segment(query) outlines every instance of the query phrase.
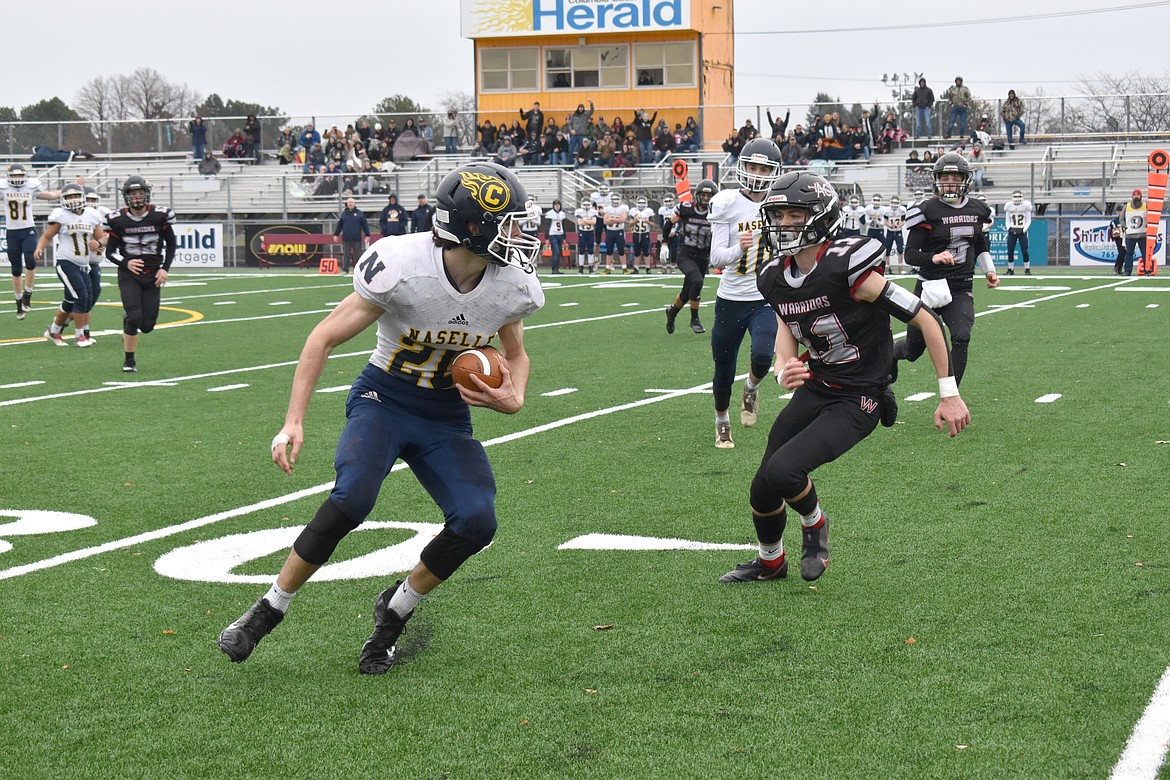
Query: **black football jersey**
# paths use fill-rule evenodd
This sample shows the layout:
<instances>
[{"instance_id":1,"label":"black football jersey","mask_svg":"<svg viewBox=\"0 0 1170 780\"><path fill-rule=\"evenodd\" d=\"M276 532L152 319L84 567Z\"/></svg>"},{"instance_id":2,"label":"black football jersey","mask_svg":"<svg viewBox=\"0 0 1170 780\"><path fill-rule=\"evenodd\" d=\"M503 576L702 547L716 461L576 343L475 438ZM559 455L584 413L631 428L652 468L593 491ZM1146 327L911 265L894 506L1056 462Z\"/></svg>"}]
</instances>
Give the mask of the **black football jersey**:
<instances>
[{"instance_id":1,"label":"black football jersey","mask_svg":"<svg viewBox=\"0 0 1170 780\"><path fill-rule=\"evenodd\" d=\"M918 267L919 277L924 280L947 279L953 291L971 291L977 255L990 249L986 228L994 220L986 203L970 197L956 205L949 204L938 197L931 197L910 207L906 219L908 234L905 257L907 262ZM949 249L956 260L955 266L936 265L930 259L933 255Z\"/></svg>"},{"instance_id":2,"label":"black football jersey","mask_svg":"<svg viewBox=\"0 0 1170 780\"><path fill-rule=\"evenodd\" d=\"M176 252L176 240L173 228L175 216L173 210L149 204L146 213L139 217L132 215L126 207L107 215L103 228L111 235L107 245L107 258L121 267L128 259L143 258L145 266L145 273L154 273L160 267L169 268Z\"/></svg>"},{"instance_id":3,"label":"black football jersey","mask_svg":"<svg viewBox=\"0 0 1170 780\"><path fill-rule=\"evenodd\" d=\"M680 250L691 257L707 257L710 251L711 239L711 226L708 220L709 210L705 209L700 212L693 203L680 203L677 209L679 220L676 226L676 230L681 238Z\"/></svg>"},{"instance_id":4,"label":"black football jersey","mask_svg":"<svg viewBox=\"0 0 1170 780\"><path fill-rule=\"evenodd\" d=\"M809 352L809 368L817 379L831 385L849 388L885 387L892 360L893 346L889 315L871 303L855 300L851 292L869 272L884 273L884 248L882 242L871 238L857 236L834 240L824 247L813 270L806 275L801 273L792 257L774 257L757 276L757 287L793 335Z\"/></svg>"}]
</instances>

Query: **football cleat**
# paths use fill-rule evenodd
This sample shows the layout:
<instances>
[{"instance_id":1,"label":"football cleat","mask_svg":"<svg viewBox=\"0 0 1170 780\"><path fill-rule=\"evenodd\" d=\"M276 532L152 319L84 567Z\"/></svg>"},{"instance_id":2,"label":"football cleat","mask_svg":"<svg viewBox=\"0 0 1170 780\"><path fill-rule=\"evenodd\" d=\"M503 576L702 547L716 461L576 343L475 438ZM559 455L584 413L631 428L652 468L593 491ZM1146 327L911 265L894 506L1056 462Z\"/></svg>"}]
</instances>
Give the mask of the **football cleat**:
<instances>
[{"instance_id":1,"label":"football cleat","mask_svg":"<svg viewBox=\"0 0 1170 780\"><path fill-rule=\"evenodd\" d=\"M400 580L393 586L382 592L375 601L374 610L375 627L368 640L364 643L359 656L359 671L363 674L377 675L386 673L393 665L396 659L396 643L412 613L401 619L389 606L391 598L401 584Z\"/></svg>"},{"instance_id":2,"label":"football cleat","mask_svg":"<svg viewBox=\"0 0 1170 780\"><path fill-rule=\"evenodd\" d=\"M219 650L228 655L232 662L241 663L249 657L261 639L272 631L283 620L284 614L270 605L266 598L261 598L238 619L222 631L218 639Z\"/></svg>"},{"instance_id":3,"label":"football cleat","mask_svg":"<svg viewBox=\"0 0 1170 780\"><path fill-rule=\"evenodd\" d=\"M135 359L127 359L124 363L122 368L123 372L128 373L133 373L137 372L136 363Z\"/></svg>"},{"instance_id":4,"label":"football cleat","mask_svg":"<svg viewBox=\"0 0 1170 780\"><path fill-rule=\"evenodd\" d=\"M22 298L17 298L15 302L16 304L16 316L18 320L23 320L26 315L26 311L23 302Z\"/></svg>"},{"instance_id":5,"label":"football cleat","mask_svg":"<svg viewBox=\"0 0 1170 780\"><path fill-rule=\"evenodd\" d=\"M53 333L49 328L42 334L47 340L57 346L63 347L68 346L61 333Z\"/></svg>"},{"instance_id":6,"label":"football cleat","mask_svg":"<svg viewBox=\"0 0 1170 780\"><path fill-rule=\"evenodd\" d=\"M812 527L802 527L802 551L800 569L802 578L807 581L813 581L817 579L823 574L827 567L829 559L829 529L827 516L822 512L820 521Z\"/></svg>"},{"instance_id":7,"label":"football cleat","mask_svg":"<svg viewBox=\"0 0 1170 780\"><path fill-rule=\"evenodd\" d=\"M1024 275L1032 276L1032 273L1030 269L1025 269L1024 271Z\"/></svg>"},{"instance_id":8,"label":"football cleat","mask_svg":"<svg viewBox=\"0 0 1170 780\"><path fill-rule=\"evenodd\" d=\"M671 306L666 306L666 330L668 334L673 334L675 331L675 321L679 312L680 311Z\"/></svg>"},{"instance_id":9,"label":"football cleat","mask_svg":"<svg viewBox=\"0 0 1170 780\"><path fill-rule=\"evenodd\" d=\"M779 568L771 568L767 566L758 558L746 563L737 565L733 570L720 577L719 582L730 583L763 581L786 577L788 569L786 556L783 556Z\"/></svg>"},{"instance_id":10,"label":"football cleat","mask_svg":"<svg viewBox=\"0 0 1170 780\"><path fill-rule=\"evenodd\" d=\"M731 436L730 421L726 422L716 422L715 448L729 449L735 446Z\"/></svg>"},{"instance_id":11,"label":"football cleat","mask_svg":"<svg viewBox=\"0 0 1170 780\"><path fill-rule=\"evenodd\" d=\"M757 422L758 416L759 401L758 396L758 388L749 391L745 383L743 391L740 416L741 424L745 427L752 427Z\"/></svg>"},{"instance_id":12,"label":"football cleat","mask_svg":"<svg viewBox=\"0 0 1170 780\"><path fill-rule=\"evenodd\" d=\"M698 317L694 315L691 319L690 326L692 330L695 334L702 334L706 332Z\"/></svg>"},{"instance_id":13,"label":"football cleat","mask_svg":"<svg viewBox=\"0 0 1170 780\"><path fill-rule=\"evenodd\" d=\"M95 342L83 334L75 338L75 346L81 348L91 347Z\"/></svg>"},{"instance_id":14,"label":"football cleat","mask_svg":"<svg viewBox=\"0 0 1170 780\"><path fill-rule=\"evenodd\" d=\"M1014 268L1010 267L1008 267L1005 272L1005 275L1014 275Z\"/></svg>"},{"instance_id":15,"label":"football cleat","mask_svg":"<svg viewBox=\"0 0 1170 780\"><path fill-rule=\"evenodd\" d=\"M22 295L21 302L23 306L26 311L31 310L31 291L25 290Z\"/></svg>"}]
</instances>

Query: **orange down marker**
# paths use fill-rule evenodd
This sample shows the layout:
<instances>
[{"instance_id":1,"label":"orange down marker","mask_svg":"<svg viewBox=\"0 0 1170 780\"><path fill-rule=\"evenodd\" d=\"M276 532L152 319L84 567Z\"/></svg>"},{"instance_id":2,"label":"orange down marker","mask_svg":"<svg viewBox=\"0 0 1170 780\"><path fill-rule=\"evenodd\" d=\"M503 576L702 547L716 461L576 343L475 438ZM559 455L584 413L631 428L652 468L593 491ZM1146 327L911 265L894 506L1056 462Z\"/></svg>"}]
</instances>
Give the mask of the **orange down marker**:
<instances>
[{"instance_id":1,"label":"orange down marker","mask_svg":"<svg viewBox=\"0 0 1170 780\"><path fill-rule=\"evenodd\" d=\"M1157 149L1149 154L1148 191L1146 200L1147 208L1147 235L1145 252L1138 269L1138 275L1157 275L1157 264L1154 252L1165 194L1170 164L1170 156L1165 150Z\"/></svg>"}]
</instances>

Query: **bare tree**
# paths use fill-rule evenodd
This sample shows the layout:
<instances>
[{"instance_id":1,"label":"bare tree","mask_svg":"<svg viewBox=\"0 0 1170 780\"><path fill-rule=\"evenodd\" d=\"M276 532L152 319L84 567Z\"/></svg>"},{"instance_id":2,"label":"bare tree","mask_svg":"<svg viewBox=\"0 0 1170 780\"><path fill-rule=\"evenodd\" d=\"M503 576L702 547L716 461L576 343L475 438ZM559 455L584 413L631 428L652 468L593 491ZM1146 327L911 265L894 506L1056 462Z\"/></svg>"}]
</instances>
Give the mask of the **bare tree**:
<instances>
[{"instance_id":1,"label":"bare tree","mask_svg":"<svg viewBox=\"0 0 1170 780\"><path fill-rule=\"evenodd\" d=\"M439 97L439 102L443 109L443 114L434 116L430 121L437 129L442 126L438 123L445 117L446 112L452 110L456 111L456 121L459 128L460 143L474 143L476 136L477 121L476 110L477 106L474 96L469 93L457 90L452 90L444 93Z\"/></svg>"},{"instance_id":2,"label":"bare tree","mask_svg":"<svg viewBox=\"0 0 1170 780\"><path fill-rule=\"evenodd\" d=\"M1083 97L1072 110L1065 106L1065 123L1068 128L1079 132L1112 133L1147 132L1164 130L1170 120L1170 76L1135 72L1123 74L1101 74L1080 80L1079 89Z\"/></svg>"}]
</instances>

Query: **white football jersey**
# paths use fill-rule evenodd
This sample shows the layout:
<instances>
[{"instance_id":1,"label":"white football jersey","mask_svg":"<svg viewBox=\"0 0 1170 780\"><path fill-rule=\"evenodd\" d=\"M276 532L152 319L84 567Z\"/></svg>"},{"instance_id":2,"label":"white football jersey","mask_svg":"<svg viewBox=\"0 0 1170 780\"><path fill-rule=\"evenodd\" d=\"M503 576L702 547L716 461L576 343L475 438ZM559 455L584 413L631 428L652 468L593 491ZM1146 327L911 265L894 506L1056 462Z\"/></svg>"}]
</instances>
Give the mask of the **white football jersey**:
<instances>
[{"instance_id":1,"label":"white football jersey","mask_svg":"<svg viewBox=\"0 0 1170 780\"><path fill-rule=\"evenodd\" d=\"M866 228L867 234L874 235L872 234L879 233L883 230L884 224L882 213L885 207L883 206L877 206L870 204L864 208L866 220Z\"/></svg>"},{"instance_id":2,"label":"white football jersey","mask_svg":"<svg viewBox=\"0 0 1170 780\"><path fill-rule=\"evenodd\" d=\"M896 206L884 206L882 209L882 223L887 231L900 231L905 225L907 210L905 206L900 205Z\"/></svg>"},{"instance_id":3,"label":"white football jersey","mask_svg":"<svg viewBox=\"0 0 1170 780\"><path fill-rule=\"evenodd\" d=\"M612 194L608 193L603 195L598 191L595 191L590 194L590 198L593 203L595 208L600 212L606 207L610 205Z\"/></svg>"},{"instance_id":4,"label":"white football jersey","mask_svg":"<svg viewBox=\"0 0 1170 780\"><path fill-rule=\"evenodd\" d=\"M711 225L710 265L714 268L723 268L716 296L729 300L764 300L756 285L756 276L768 259L768 254L761 239L763 222L760 212L761 203L751 200L739 190L728 189L719 191L712 199L708 219ZM739 236L743 231L752 231L752 246L745 252L740 249Z\"/></svg>"},{"instance_id":5,"label":"white football jersey","mask_svg":"<svg viewBox=\"0 0 1170 780\"><path fill-rule=\"evenodd\" d=\"M14 187L5 180L0 186L0 192L4 200L4 213L7 230L25 229L34 227L32 206L37 194L45 190L39 179L29 177L21 187Z\"/></svg>"},{"instance_id":6,"label":"white football jersey","mask_svg":"<svg viewBox=\"0 0 1170 780\"><path fill-rule=\"evenodd\" d=\"M677 206L672 206L668 207L664 205L659 207L658 212L660 227L665 230L666 225L671 222L671 217L677 213Z\"/></svg>"},{"instance_id":7,"label":"white football jersey","mask_svg":"<svg viewBox=\"0 0 1170 780\"><path fill-rule=\"evenodd\" d=\"M113 213L113 210L103 205L88 207L95 211L101 220L101 224L105 225L105 221L109 214ZM104 247L96 251L91 251L89 262L92 264L99 264L105 261Z\"/></svg>"},{"instance_id":8,"label":"white football jersey","mask_svg":"<svg viewBox=\"0 0 1170 780\"><path fill-rule=\"evenodd\" d=\"M632 232L637 233L646 233L650 232L652 221L655 214L653 210L649 208L640 209L634 208L629 212L629 218L633 221Z\"/></svg>"},{"instance_id":9,"label":"white football jersey","mask_svg":"<svg viewBox=\"0 0 1170 780\"><path fill-rule=\"evenodd\" d=\"M85 208L80 215L58 206L51 213L48 219L49 224L57 224L61 226L54 240L54 256L57 263L68 262L88 268L91 254L89 243L94 234L95 229L103 224L103 217L93 208Z\"/></svg>"},{"instance_id":10,"label":"white football jersey","mask_svg":"<svg viewBox=\"0 0 1170 780\"><path fill-rule=\"evenodd\" d=\"M591 230L595 227L598 214L596 209L591 205L586 208L578 207L574 212L575 222L578 230Z\"/></svg>"},{"instance_id":11,"label":"white football jersey","mask_svg":"<svg viewBox=\"0 0 1170 780\"><path fill-rule=\"evenodd\" d=\"M547 234L550 236L563 236L565 232L564 227L564 221L568 215L562 210L553 210L551 209L544 214L544 218L547 220L549 225Z\"/></svg>"},{"instance_id":12,"label":"white football jersey","mask_svg":"<svg viewBox=\"0 0 1170 780\"><path fill-rule=\"evenodd\" d=\"M862 226L866 221L866 209L860 206L854 207L847 205L841 208L843 216L843 228L849 230L860 230Z\"/></svg>"},{"instance_id":13,"label":"white football jersey","mask_svg":"<svg viewBox=\"0 0 1170 780\"><path fill-rule=\"evenodd\" d=\"M519 224L522 231L534 233L539 230L541 214L540 209L534 203L526 209L525 216L519 220Z\"/></svg>"},{"instance_id":14,"label":"white football jersey","mask_svg":"<svg viewBox=\"0 0 1170 780\"><path fill-rule=\"evenodd\" d=\"M355 293L384 310L377 322L377 346L369 361L402 378L426 389L450 387L450 363L460 350L488 345L503 325L521 320L543 307L545 298L537 276L511 266L505 267L489 262L480 283L469 293L460 293L449 281L443 265L442 249L434 246L430 232L382 238L371 245L356 265L353 281Z\"/></svg>"},{"instance_id":15,"label":"white football jersey","mask_svg":"<svg viewBox=\"0 0 1170 780\"><path fill-rule=\"evenodd\" d=\"M629 215L629 207L623 204L618 206L609 205L605 206L604 211L605 223L607 229L624 231Z\"/></svg>"},{"instance_id":16,"label":"white football jersey","mask_svg":"<svg viewBox=\"0 0 1170 780\"><path fill-rule=\"evenodd\" d=\"M1003 207L1005 223L1008 230L1014 233L1026 233L1031 224L1033 207L1029 200L1024 200L1018 205L1009 200Z\"/></svg>"}]
</instances>

